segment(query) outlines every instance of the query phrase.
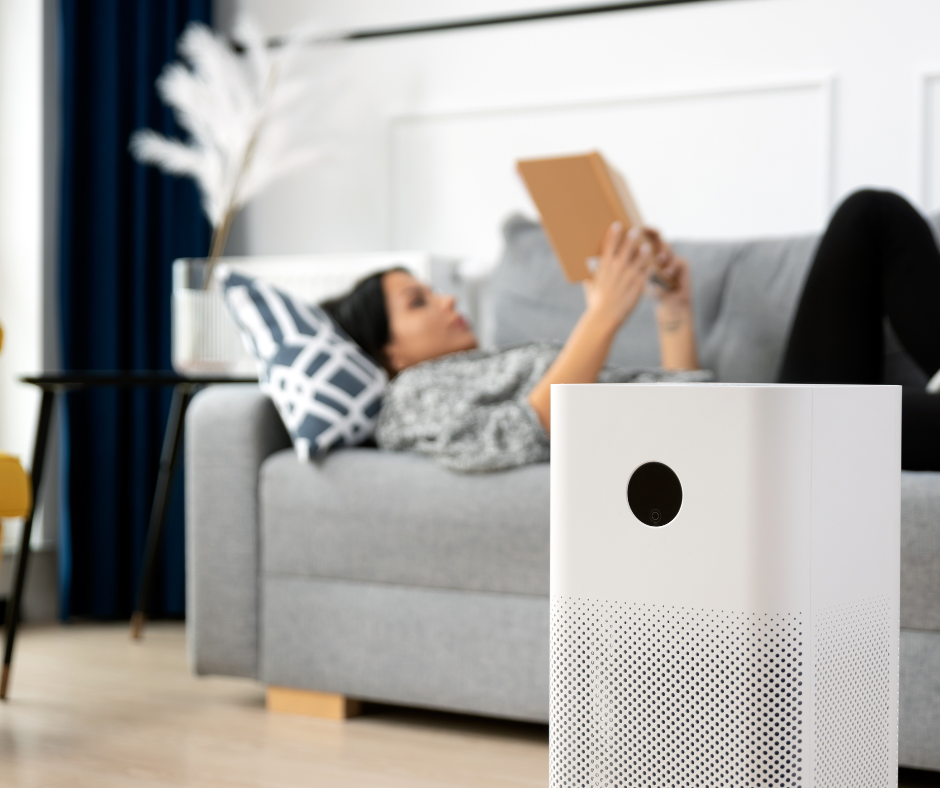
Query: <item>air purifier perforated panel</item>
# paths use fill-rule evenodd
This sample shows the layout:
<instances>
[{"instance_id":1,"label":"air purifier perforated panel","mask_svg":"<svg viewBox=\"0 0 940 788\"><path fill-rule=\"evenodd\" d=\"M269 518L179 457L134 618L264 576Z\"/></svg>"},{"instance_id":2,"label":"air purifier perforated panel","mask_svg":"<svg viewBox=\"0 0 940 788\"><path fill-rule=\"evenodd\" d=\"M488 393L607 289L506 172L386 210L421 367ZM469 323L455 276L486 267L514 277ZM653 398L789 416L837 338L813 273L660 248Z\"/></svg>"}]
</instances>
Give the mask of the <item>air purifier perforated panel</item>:
<instances>
[{"instance_id":1,"label":"air purifier perforated panel","mask_svg":"<svg viewBox=\"0 0 940 788\"><path fill-rule=\"evenodd\" d=\"M816 787L821 788L874 788L891 784L891 722L889 714L891 680L890 599L885 595L824 609L814 619L814 639L816 647Z\"/></svg>"},{"instance_id":2,"label":"air purifier perforated panel","mask_svg":"<svg viewBox=\"0 0 940 788\"><path fill-rule=\"evenodd\" d=\"M803 622L800 615L745 615L718 611L554 597L552 603L550 738L550 783L553 788L580 786L671 786L802 786L803 781Z\"/></svg>"}]
</instances>

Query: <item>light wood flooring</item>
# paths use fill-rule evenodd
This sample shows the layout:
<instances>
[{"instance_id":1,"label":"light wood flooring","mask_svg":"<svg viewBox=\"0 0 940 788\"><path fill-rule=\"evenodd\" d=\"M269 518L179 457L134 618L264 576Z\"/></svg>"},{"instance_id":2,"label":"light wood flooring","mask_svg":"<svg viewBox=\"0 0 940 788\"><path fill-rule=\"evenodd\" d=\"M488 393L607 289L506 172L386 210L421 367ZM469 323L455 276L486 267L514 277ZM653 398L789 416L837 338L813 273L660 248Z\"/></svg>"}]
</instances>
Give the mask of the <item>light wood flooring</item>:
<instances>
[{"instance_id":1,"label":"light wood flooring","mask_svg":"<svg viewBox=\"0 0 940 788\"><path fill-rule=\"evenodd\" d=\"M23 628L18 644L9 702L0 705L0 787L5 788L161 788L165 786L197 786L209 788L378 787L387 788L547 786L547 727L374 706L364 716L344 722L324 721L266 712L262 687L246 680L191 677L186 666L183 625L149 624L143 643L130 642L127 625L80 625ZM900 786L940 786L940 775L903 771Z\"/></svg>"},{"instance_id":2,"label":"light wood flooring","mask_svg":"<svg viewBox=\"0 0 940 788\"><path fill-rule=\"evenodd\" d=\"M547 727L381 707L347 722L324 721L266 712L262 687L250 681L192 677L186 666L183 625L149 624L143 642L130 642L127 625L24 628L17 642L9 702L0 705L0 787L160 788L170 786L291 788L295 786L383 788L445 786L547 786Z\"/></svg>"}]
</instances>

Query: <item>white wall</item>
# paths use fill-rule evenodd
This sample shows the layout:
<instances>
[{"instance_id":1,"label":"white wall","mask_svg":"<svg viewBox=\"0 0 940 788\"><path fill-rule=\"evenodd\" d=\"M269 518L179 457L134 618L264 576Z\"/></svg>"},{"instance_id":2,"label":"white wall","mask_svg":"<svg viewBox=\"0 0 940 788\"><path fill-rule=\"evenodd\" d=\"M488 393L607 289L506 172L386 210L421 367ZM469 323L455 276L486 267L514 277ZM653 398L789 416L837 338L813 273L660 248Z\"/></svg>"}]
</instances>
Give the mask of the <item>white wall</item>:
<instances>
[{"instance_id":1,"label":"white wall","mask_svg":"<svg viewBox=\"0 0 940 788\"><path fill-rule=\"evenodd\" d=\"M511 168L514 157L600 148L626 172L647 219L672 235L717 236L799 232L820 229L835 201L863 184L891 187L928 208L940 207L940 8L934 0L718 0L709 2L342 44L328 65L337 95L323 113L332 129L330 160L282 181L247 209L240 230L240 252L255 254L369 250L414 247L491 259L499 252L499 220L514 208L534 213ZM365 28L575 4L529 0L413 0L391 4L370 0L216 0L221 26L238 6L249 10L272 35L316 15L330 26Z\"/></svg>"},{"instance_id":2,"label":"white wall","mask_svg":"<svg viewBox=\"0 0 940 788\"><path fill-rule=\"evenodd\" d=\"M0 4L0 319L4 332L4 343L0 357L0 451L19 455L27 466L31 460L35 425L38 414L39 397L35 388L16 382L18 374L43 370L43 3L3 0ZM4 545L12 545L19 534L18 522L7 519L4 523Z\"/></svg>"}]
</instances>

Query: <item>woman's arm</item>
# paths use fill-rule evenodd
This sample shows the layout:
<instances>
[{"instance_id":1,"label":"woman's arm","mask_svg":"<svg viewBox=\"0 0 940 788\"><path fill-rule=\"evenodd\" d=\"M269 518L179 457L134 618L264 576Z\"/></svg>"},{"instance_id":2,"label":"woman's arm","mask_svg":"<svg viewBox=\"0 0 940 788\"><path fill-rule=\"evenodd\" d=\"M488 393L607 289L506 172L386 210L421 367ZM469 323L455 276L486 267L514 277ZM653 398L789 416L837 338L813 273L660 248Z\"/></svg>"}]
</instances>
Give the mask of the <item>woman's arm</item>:
<instances>
[{"instance_id":1,"label":"woman's arm","mask_svg":"<svg viewBox=\"0 0 940 788\"><path fill-rule=\"evenodd\" d=\"M692 308L690 275L687 260L675 255L670 247L655 230L646 229L646 234L653 244L656 255L656 266L659 277L672 285L671 290L653 284L653 292L658 301L656 316L660 343L661 365L668 370L693 370L699 368L696 349L696 342Z\"/></svg>"},{"instance_id":2,"label":"woman's arm","mask_svg":"<svg viewBox=\"0 0 940 788\"><path fill-rule=\"evenodd\" d=\"M529 395L528 401L546 432L550 432L550 388L553 383L590 383L595 381L604 364L617 331L636 306L645 289L649 272L654 263L653 247L638 227L625 234L621 224L616 221L605 234L600 262L593 278L584 283L587 307L569 337L558 357Z\"/></svg>"}]
</instances>

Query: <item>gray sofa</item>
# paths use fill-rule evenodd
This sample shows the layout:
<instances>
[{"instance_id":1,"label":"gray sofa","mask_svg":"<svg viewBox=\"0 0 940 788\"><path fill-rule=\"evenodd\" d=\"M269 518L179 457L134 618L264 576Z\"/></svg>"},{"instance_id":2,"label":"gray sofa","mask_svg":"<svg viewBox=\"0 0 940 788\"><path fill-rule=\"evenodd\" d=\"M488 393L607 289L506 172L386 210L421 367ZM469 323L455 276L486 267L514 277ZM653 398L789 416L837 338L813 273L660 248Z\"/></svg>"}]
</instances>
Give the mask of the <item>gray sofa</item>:
<instances>
[{"instance_id":1,"label":"gray sofa","mask_svg":"<svg viewBox=\"0 0 940 788\"><path fill-rule=\"evenodd\" d=\"M338 450L319 463L299 464L272 404L253 386L209 387L195 398L187 415L186 454L188 633L192 668L198 673L246 676L268 684L338 693L357 698L535 721L547 721L549 668L549 466L535 465L491 475L456 475L419 456L361 448ZM815 243L812 237L745 242L676 244L692 265L701 360L723 381L773 382L794 307ZM905 766L940 770L940 473L902 474L902 549L900 761ZM516 217L506 223L506 252L488 287L497 344L506 345L537 339L564 339L583 307L580 289L566 285L539 226ZM657 345L651 304L644 301L619 336L610 361L624 365L656 365ZM923 386L926 378L904 355L886 327L886 373L890 381Z\"/></svg>"}]
</instances>

